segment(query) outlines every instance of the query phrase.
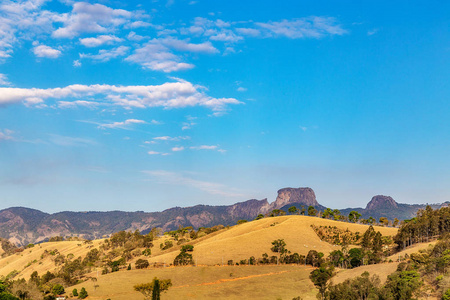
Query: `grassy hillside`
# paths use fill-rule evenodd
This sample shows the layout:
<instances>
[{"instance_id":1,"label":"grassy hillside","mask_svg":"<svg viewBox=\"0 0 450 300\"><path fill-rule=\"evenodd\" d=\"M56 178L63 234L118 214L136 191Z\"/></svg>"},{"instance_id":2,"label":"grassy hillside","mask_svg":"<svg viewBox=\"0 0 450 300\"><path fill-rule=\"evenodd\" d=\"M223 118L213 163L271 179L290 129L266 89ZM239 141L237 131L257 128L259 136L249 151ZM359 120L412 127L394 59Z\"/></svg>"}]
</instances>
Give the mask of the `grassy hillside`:
<instances>
[{"instance_id":1,"label":"grassy hillside","mask_svg":"<svg viewBox=\"0 0 450 300\"><path fill-rule=\"evenodd\" d=\"M302 216L279 216L281 217L266 218L231 227L230 229L221 231L213 236L192 243L195 247L193 254L194 260L201 265L209 265L222 264L222 258L225 265L228 260L238 261L242 259L247 259L251 256L259 257L264 253L270 254L271 242L277 239L284 239L290 251L305 255L312 249L322 252L326 255L332 251L340 248L340 246L334 246L321 240L311 227L312 224L319 226L335 226L341 229L348 229L353 232L357 232L364 233L369 226L365 225L333 221L314 217ZM174 249L172 251L153 256L148 260L151 262L172 262L175 257L179 252ZM375 231L379 231L384 235L396 235L397 228L375 227Z\"/></svg>"},{"instance_id":2,"label":"grassy hillside","mask_svg":"<svg viewBox=\"0 0 450 300\"><path fill-rule=\"evenodd\" d=\"M290 251L305 255L312 249L322 252L327 256L329 252L341 248L320 240L310 225L323 226L335 226L341 229L364 233L369 226L341 222L305 216L281 216L258 220L234 226L213 233L189 242L194 246L193 256L198 266L184 267L151 268L143 270L134 270L134 262L140 258L147 259L151 262L172 263L181 246L175 246L163 252L158 245L171 237L165 236L155 239L151 257L137 257L131 260L133 270L128 271L124 270L100 276L95 284L99 286L94 289L94 282L88 281L74 287L66 288L69 293L75 288L80 289L83 285L88 291L91 299L118 299L144 298L133 290L133 285L152 281L155 276L162 279L170 278L174 285L163 297L167 299L210 299L214 298L239 299L291 299L300 295L305 299L314 299L317 292L309 278L312 268L308 266L288 265L238 266L220 266L230 260L237 262L242 259L247 259L251 256L260 257L264 253L271 255L271 242L277 239L284 239L287 247ZM88 251L101 245L104 240L95 240L91 245L78 241L69 241L45 243L26 249L22 252L0 259L0 275L5 276L15 270L20 272L16 278L29 278L32 272L36 271L41 275L48 271L54 271L58 268L54 262L56 252L66 257L71 254L75 257L84 257ZM398 230L394 228L374 227L384 235L394 235ZM386 272L384 265L374 266L373 272ZM94 277L101 273L101 268L95 269L86 276ZM354 271L355 277L364 271Z\"/></svg>"},{"instance_id":3,"label":"grassy hillside","mask_svg":"<svg viewBox=\"0 0 450 300\"><path fill-rule=\"evenodd\" d=\"M105 299L109 298L115 300L144 299L141 294L133 290L133 286L140 283L150 282L155 276L161 279L171 278L173 285L166 294L162 294L162 299L272 299L291 299L300 295L305 299L315 299L316 292L309 278L312 267L282 265L284 266L246 266L204 267L174 267L146 270L138 270L124 271L100 276L95 284L100 286L94 289L94 282L87 282L70 288L70 292L74 288L80 289L84 286L90 295L89 299Z\"/></svg>"},{"instance_id":4,"label":"grassy hillside","mask_svg":"<svg viewBox=\"0 0 450 300\"><path fill-rule=\"evenodd\" d=\"M14 270L19 271L18 278L24 278L28 279L33 272L36 271L40 274L50 271L52 272L57 268L53 260L56 255L52 255L49 253L56 249L61 254L65 256L73 254L75 258L79 256L84 257L88 251L94 247L98 247L102 242L102 240L95 240L90 244L86 244L80 241L71 241L49 242L36 245L32 248L27 248L22 252L0 259L0 275L6 276L7 275ZM50 254L45 254L46 251Z\"/></svg>"}]
</instances>

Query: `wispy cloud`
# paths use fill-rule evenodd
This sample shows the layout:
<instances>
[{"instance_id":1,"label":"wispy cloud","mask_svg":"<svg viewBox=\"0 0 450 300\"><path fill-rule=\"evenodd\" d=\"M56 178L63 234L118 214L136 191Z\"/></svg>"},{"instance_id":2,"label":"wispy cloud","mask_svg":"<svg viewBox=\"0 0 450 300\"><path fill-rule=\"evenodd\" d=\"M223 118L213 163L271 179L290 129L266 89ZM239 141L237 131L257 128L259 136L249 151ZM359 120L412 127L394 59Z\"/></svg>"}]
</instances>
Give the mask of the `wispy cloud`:
<instances>
[{"instance_id":1,"label":"wispy cloud","mask_svg":"<svg viewBox=\"0 0 450 300\"><path fill-rule=\"evenodd\" d=\"M155 140L164 141L177 141L184 140L188 140L191 138L188 136L180 136L176 137L164 136L159 136L161 137L156 137L152 138Z\"/></svg>"},{"instance_id":2,"label":"wispy cloud","mask_svg":"<svg viewBox=\"0 0 450 300\"><path fill-rule=\"evenodd\" d=\"M12 137L13 131L8 129L3 129L5 130L0 130L0 142L3 141L9 140L13 140L13 135Z\"/></svg>"},{"instance_id":3,"label":"wispy cloud","mask_svg":"<svg viewBox=\"0 0 450 300\"><path fill-rule=\"evenodd\" d=\"M205 150L216 151L221 153L225 153L227 151L218 147L220 146L214 145L201 145L199 146L194 146L188 147L192 150Z\"/></svg>"},{"instance_id":4,"label":"wispy cloud","mask_svg":"<svg viewBox=\"0 0 450 300\"><path fill-rule=\"evenodd\" d=\"M265 32L263 32L263 36L270 37L285 37L293 39L306 38L321 38L328 35L342 35L348 32L344 29L343 29L341 24L337 23L337 19L330 17L324 17L315 16L311 17L298 19L277 21L277 22L272 21L264 23L260 22L255 23L255 25Z\"/></svg>"},{"instance_id":5,"label":"wispy cloud","mask_svg":"<svg viewBox=\"0 0 450 300\"><path fill-rule=\"evenodd\" d=\"M185 148L182 146L178 147L173 147L171 150L175 152L183 151Z\"/></svg>"},{"instance_id":6,"label":"wispy cloud","mask_svg":"<svg viewBox=\"0 0 450 300\"><path fill-rule=\"evenodd\" d=\"M102 129L106 129L106 128L110 129L114 129L118 128L123 129L130 129L130 125L135 124L145 124L147 123L143 120L131 119L126 120L121 122L116 122L104 124L99 125L98 128Z\"/></svg>"},{"instance_id":7,"label":"wispy cloud","mask_svg":"<svg viewBox=\"0 0 450 300\"><path fill-rule=\"evenodd\" d=\"M149 175L155 181L172 185L180 185L188 187L195 188L210 194L214 195L218 195L228 197L244 197L244 195L238 191L237 191L222 184L211 182L194 179L181 172L179 173L171 172L163 170L149 170L145 171L141 171L145 174Z\"/></svg>"},{"instance_id":8,"label":"wispy cloud","mask_svg":"<svg viewBox=\"0 0 450 300\"><path fill-rule=\"evenodd\" d=\"M119 46L119 47L111 49L105 49L99 50L98 54L89 54L81 53L80 55L80 59L87 58L104 62L106 62L112 59L119 57L125 56L128 52L130 48L126 46Z\"/></svg>"},{"instance_id":9,"label":"wispy cloud","mask_svg":"<svg viewBox=\"0 0 450 300\"><path fill-rule=\"evenodd\" d=\"M379 31L376 27L375 29L369 30L367 33L368 36L370 36L375 34Z\"/></svg>"},{"instance_id":10,"label":"wispy cloud","mask_svg":"<svg viewBox=\"0 0 450 300\"><path fill-rule=\"evenodd\" d=\"M147 153L150 155L159 155L166 156L170 154L168 153L166 153L154 151L148 151Z\"/></svg>"},{"instance_id":11,"label":"wispy cloud","mask_svg":"<svg viewBox=\"0 0 450 300\"><path fill-rule=\"evenodd\" d=\"M202 145L200 146L194 146L190 147L190 149L195 150L215 150L219 147L215 145Z\"/></svg>"},{"instance_id":12,"label":"wispy cloud","mask_svg":"<svg viewBox=\"0 0 450 300\"><path fill-rule=\"evenodd\" d=\"M49 134L50 138L49 139L52 143L60 146L71 147L83 147L97 145L97 142L91 139L85 138L75 137L65 136L54 134Z\"/></svg>"},{"instance_id":13,"label":"wispy cloud","mask_svg":"<svg viewBox=\"0 0 450 300\"><path fill-rule=\"evenodd\" d=\"M6 75L5 74L1 74L0 72L0 86L7 86L11 85L11 84L8 79Z\"/></svg>"}]
</instances>

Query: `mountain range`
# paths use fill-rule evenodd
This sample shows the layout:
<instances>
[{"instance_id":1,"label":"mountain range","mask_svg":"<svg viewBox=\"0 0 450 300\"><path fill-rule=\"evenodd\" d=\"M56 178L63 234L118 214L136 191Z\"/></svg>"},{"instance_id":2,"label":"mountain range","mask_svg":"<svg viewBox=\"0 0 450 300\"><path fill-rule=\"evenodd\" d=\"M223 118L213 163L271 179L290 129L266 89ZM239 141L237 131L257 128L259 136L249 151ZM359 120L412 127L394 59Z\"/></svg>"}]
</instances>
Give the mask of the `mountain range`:
<instances>
[{"instance_id":1,"label":"mountain range","mask_svg":"<svg viewBox=\"0 0 450 300\"><path fill-rule=\"evenodd\" d=\"M145 212L141 211L133 212L116 211L100 212L96 211L84 212L73 212L67 211L50 214L34 209L19 207L12 207L0 211L0 237L8 240L17 245L23 245L41 242L55 236L77 236L87 239L101 238L122 230L138 230L144 233L155 227L161 227L164 231L177 229L179 226L209 227L221 224L226 226L235 224L240 219L252 220L259 214L267 214L275 209L281 209L287 211L290 206L303 207L313 206L321 212L326 208L318 203L314 191L310 188L283 188L278 191L278 195L275 201L270 204L267 199L258 200L254 199L225 206L198 205L190 207L175 207L159 212ZM425 208L427 204L419 205L400 204L388 196L376 195L372 199L365 208L349 208L340 210L342 215L347 215L350 211L355 210L361 213L363 218L371 216L375 218L386 217L391 220L397 218L401 220L413 217L418 210ZM448 203L430 205L434 208L438 208Z\"/></svg>"}]
</instances>

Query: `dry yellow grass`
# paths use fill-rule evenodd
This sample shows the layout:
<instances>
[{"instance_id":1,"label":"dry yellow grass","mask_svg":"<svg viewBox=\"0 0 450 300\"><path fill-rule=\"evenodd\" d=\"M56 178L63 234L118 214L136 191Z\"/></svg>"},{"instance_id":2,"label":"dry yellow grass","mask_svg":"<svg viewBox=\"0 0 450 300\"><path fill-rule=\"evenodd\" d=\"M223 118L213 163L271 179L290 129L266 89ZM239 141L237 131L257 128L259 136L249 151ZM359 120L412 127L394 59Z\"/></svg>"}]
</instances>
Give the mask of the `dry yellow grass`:
<instances>
[{"instance_id":1,"label":"dry yellow grass","mask_svg":"<svg viewBox=\"0 0 450 300\"><path fill-rule=\"evenodd\" d=\"M340 222L313 217L303 216L282 216L280 217L266 218L231 227L230 229L221 231L215 235L193 243L194 247L193 257L197 264L206 265L226 264L228 260L238 261L242 259L247 259L252 256L259 257L264 253L271 255L271 242L277 239L284 239L286 243L286 248L293 253L296 252L305 256L311 249L322 252L326 255L332 251L340 248L340 246L334 246L321 240L311 227L312 224L319 226L335 226L341 229L348 229L353 232L358 232L363 233L368 229L367 225ZM170 251L161 253L161 255L154 255L148 260L151 262L164 262L168 263L173 262L175 257L179 252L177 248ZM398 232L396 228L380 227L375 227L375 230L379 231L384 235L394 235Z\"/></svg>"},{"instance_id":2,"label":"dry yellow grass","mask_svg":"<svg viewBox=\"0 0 450 300\"><path fill-rule=\"evenodd\" d=\"M18 277L28 279L31 274L36 271L40 274L50 271L52 272L57 268L52 260L53 256L49 255L41 260L41 255L44 254L45 250L50 251L57 249L62 255L66 256L71 253L76 258L80 256L84 257L89 250L89 247L98 247L102 240L96 240L91 244L87 245L80 241L73 241L51 242L39 244L31 248L27 248L22 252L0 259L0 275L6 276L11 272L15 270L19 271L20 273Z\"/></svg>"},{"instance_id":3,"label":"dry yellow grass","mask_svg":"<svg viewBox=\"0 0 450 300\"><path fill-rule=\"evenodd\" d=\"M310 225L335 226L341 229L363 233L368 229L366 225L347 223L306 216L282 216L253 221L222 230L190 242L194 247L193 255L198 267L175 267L141 270L121 271L99 276L96 284L100 286L94 291L94 282L89 281L75 287L79 289L83 286L87 289L90 295L89 299L143 299L141 295L132 289L135 284L150 282L155 276L162 279L170 278L174 285L162 299L290 299L301 295L305 299L314 299L317 292L309 278L312 268L303 266L219 266L231 259L235 262L254 256L258 259L264 253L273 254L270 249L272 240L284 239L290 251L305 255L312 249L325 254L341 248L320 240ZM56 249L66 257L70 252L76 257L80 256L84 257L89 250L100 245L104 241L96 240L90 246L78 241L45 243L26 250L21 253L0 259L0 275L6 275L14 270L20 271L19 277L28 278L35 270L41 275L47 271L53 271L57 268L52 260L53 256L41 257L45 250L50 251ZM169 238L164 236L154 241L151 257L143 257L151 262L164 262L170 265L179 251L180 245L164 251L159 249L159 244ZM374 227L384 235L394 235L398 230L394 228ZM338 274L338 279L344 276L359 276L364 270L359 270L347 274ZM96 277L98 272L94 272L88 276ZM67 291L72 291L74 287L71 287ZM380 273L374 269L374 273Z\"/></svg>"},{"instance_id":4,"label":"dry yellow grass","mask_svg":"<svg viewBox=\"0 0 450 300\"><path fill-rule=\"evenodd\" d=\"M141 270L122 271L105 275L99 276L97 282L86 282L67 289L69 293L75 288L79 290L84 286L88 292L90 299L112 299L117 300L144 299L143 295L134 291L133 286L137 284L151 282L154 277L161 279L171 278L173 285L168 291L162 295L161 299L268 299L272 300L279 299L291 299L300 295L304 300L315 299L317 292L309 278L312 267L281 265L279 266L231 266L219 267L215 266L203 267L175 267ZM99 286L94 290L94 284Z\"/></svg>"}]
</instances>

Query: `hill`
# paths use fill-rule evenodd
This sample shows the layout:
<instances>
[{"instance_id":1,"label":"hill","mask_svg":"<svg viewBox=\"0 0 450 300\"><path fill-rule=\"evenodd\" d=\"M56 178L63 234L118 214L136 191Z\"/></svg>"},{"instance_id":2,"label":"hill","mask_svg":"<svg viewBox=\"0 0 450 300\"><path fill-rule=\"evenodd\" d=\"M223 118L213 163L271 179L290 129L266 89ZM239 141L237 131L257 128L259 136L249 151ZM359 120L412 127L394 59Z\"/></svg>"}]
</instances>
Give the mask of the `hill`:
<instances>
[{"instance_id":1,"label":"hill","mask_svg":"<svg viewBox=\"0 0 450 300\"><path fill-rule=\"evenodd\" d=\"M145 212L141 211L133 212L116 211L102 212L60 212L52 214L45 213L38 210L20 207L9 208L0 211L0 237L7 239L18 245L25 245L45 241L54 236L77 236L87 239L97 239L108 236L113 233L123 230L147 232L152 228L159 227L166 231L176 229L180 226L184 227L191 226L195 228L219 225L234 225L240 219L252 220L259 214L266 214L275 209L281 209L287 211L290 206L304 207L313 206L321 212L326 208L317 201L314 191L310 188L285 188L279 190L276 200L270 204L266 199L258 200L254 199L225 206L198 205L191 207L177 207L168 209L161 212ZM425 208L425 205L416 205L400 204L390 197L378 195L373 197L365 209L359 208L342 209L340 213L346 217L351 210L358 210L366 219L370 216L377 218L386 217L391 220L397 218L401 220L413 217L417 210ZM440 204L431 206L437 208Z\"/></svg>"},{"instance_id":2,"label":"hill","mask_svg":"<svg viewBox=\"0 0 450 300\"><path fill-rule=\"evenodd\" d=\"M340 248L320 240L310 225L330 226L362 233L366 231L369 226L335 221L312 217L295 215L291 216L270 217L226 228L189 242L194 246L193 256L197 266L152 268L143 270L134 270L134 262L142 257L153 263L172 263L181 246L175 246L167 250L162 250L157 246L171 237L162 236L155 241L151 257L140 256L132 258L133 271L123 270L101 276L101 268L93 268L88 277L97 277L96 281L88 281L66 289L70 292L74 288L86 287L91 299L122 299L141 298L140 294L133 290L133 285L150 281L156 276L161 279L170 278L174 285L163 297L167 299L243 299L291 299L300 295L305 299L315 299L317 292L309 278L309 274L313 268L309 266L288 265L236 266L226 266L228 260L238 261L252 256L261 257L262 253L273 254L270 249L272 240L284 239L288 250L305 255L312 249L322 252L327 256L329 252ZM55 265L55 256L50 253L57 253L63 256L84 257L91 249L99 249L105 240L96 240L91 243L76 241L47 242L26 249L22 252L0 259L0 275L6 276L15 270L19 272L15 278L28 278L35 270L41 275L48 271L53 272L59 267ZM394 228L374 227L385 235L394 235L398 230Z\"/></svg>"}]
</instances>

